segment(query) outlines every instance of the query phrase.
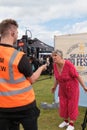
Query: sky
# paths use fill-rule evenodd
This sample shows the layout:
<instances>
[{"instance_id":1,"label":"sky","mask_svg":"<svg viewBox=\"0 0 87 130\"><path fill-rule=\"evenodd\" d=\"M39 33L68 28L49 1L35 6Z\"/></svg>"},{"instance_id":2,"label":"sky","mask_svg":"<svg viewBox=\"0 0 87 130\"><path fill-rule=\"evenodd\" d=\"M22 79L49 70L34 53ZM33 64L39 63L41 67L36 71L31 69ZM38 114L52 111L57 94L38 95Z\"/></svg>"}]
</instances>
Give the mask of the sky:
<instances>
[{"instance_id":1,"label":"sky","mask_svg":"<svg viewBox=\"0 0 87 130\"><path fill-rule=\"evenodd\" d=\"M31 37L31 39L37 38L43 42L49 45L54 46L54 35L62 35L71 34L82 33L86 33L87 31L87 0L13 0L0 0L0 22L4 19L10 18L15 19L18 23L19 27L18 31L19 33L18 38L22 38L22 35L25 35L27 31L28 38L29 37Z\"/></svg>"}]
</instances>

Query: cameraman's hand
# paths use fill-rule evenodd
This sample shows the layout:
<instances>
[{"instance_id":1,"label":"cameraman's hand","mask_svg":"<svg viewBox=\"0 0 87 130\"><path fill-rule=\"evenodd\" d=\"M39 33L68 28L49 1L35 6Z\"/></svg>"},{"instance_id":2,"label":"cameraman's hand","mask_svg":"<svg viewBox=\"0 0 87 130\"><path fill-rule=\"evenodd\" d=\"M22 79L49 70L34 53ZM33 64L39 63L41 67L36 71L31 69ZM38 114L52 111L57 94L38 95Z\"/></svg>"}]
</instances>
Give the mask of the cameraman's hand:
<instances>
[{"instance_id":1,"label":"cameraman's hand","mask_svg":"<svg viewBox=\"0 0 87 130\"><path fill-rule=\"evenodd\" d=\"M35 82L40 76L41 72L46 70L47 68L47 64L43 64L45 65L40 66L32 75L31 77L27 77L27 78L31 83L31 84Z\"/></svg>"},{"instance_id":2,"label":"cameraman's hand","mask_svg":"<svg viewBox=\"0 0 87 130\"><path fill-rule=\"evenodd\" d=\"M47 69L47 64L45 64L40 67L42 67L42 71L48 70Z\"/></svg>"}]
</instances>

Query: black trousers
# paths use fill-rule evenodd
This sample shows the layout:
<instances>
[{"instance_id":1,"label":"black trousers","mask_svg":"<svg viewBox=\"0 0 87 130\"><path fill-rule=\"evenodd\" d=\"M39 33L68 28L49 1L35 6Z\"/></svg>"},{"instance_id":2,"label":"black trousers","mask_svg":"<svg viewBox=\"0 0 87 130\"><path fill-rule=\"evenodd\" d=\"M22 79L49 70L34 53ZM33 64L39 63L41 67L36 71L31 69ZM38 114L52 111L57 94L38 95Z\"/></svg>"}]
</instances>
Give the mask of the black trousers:
<instances>
[{"instance_id":1,"label":"black trousers","mask_svg":"<svg viewBox=\"0 0 87 130\"><path fill-rule=\"evenodd\" d=\"M38 126L37 122L38 116L39 118L40 110L36 107L32 108L27 109L29 110L25 110L17 112L0 112L0 130L19 130L19 124L21 123L24 129L25 130L38 130Z\"/></svg>"},{"instance_id":2,"label":"black trousers","mask_svg":"<svg viewBox=\"0 0 87 130\"><path fill-rule=\"evenodd\" d=\"M9 130L20 130L19 126L19 122L11 121L9 126Z\"/></svg>"}]
</instances>

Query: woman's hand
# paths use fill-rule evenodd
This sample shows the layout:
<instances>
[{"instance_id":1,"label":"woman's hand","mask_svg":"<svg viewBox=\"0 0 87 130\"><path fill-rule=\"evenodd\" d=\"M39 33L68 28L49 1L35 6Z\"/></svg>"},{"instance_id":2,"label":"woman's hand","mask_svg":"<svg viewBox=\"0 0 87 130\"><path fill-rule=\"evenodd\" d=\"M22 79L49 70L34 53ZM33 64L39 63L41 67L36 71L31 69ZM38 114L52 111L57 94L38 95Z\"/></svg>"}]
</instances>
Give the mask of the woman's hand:
<instances>
[{"instance_id":1,"label":"woman's hand","mask_svg":"<svg viewBox=\"0 0 87 130\"><path fill-rule=\"evenodd\" d=\"M87 87L84 87L84 89L87 93Z\"/></svg>"},{"instance_id":2,"label":"woman's hand","mask_svg":"<svg viewBox=\"0 0 87 130\"><path fill-rule=\"evenodd\" d=\"M51 92L54 93L56 89L56 87L52 87Z\"/></svg>"}]
</instances>

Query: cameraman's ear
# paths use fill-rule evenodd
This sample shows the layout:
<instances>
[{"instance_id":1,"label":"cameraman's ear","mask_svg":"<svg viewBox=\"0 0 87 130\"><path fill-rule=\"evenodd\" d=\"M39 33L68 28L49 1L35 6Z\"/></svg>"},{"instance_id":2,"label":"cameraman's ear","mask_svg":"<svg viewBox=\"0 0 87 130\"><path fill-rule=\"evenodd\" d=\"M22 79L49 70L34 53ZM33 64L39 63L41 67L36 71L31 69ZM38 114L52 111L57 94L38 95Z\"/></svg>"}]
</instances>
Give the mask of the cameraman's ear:
<instances>
[{"instance_id":1,"label":"cameraman's ear","mask_svg":"<svg viewBox=\"0 0 87 130\"><path fill-rule=\"evenodd\" d=\"M14 37L15 36L15 32L13 31L11 31L11 36Z\"/></svg>"}]
</instances>

